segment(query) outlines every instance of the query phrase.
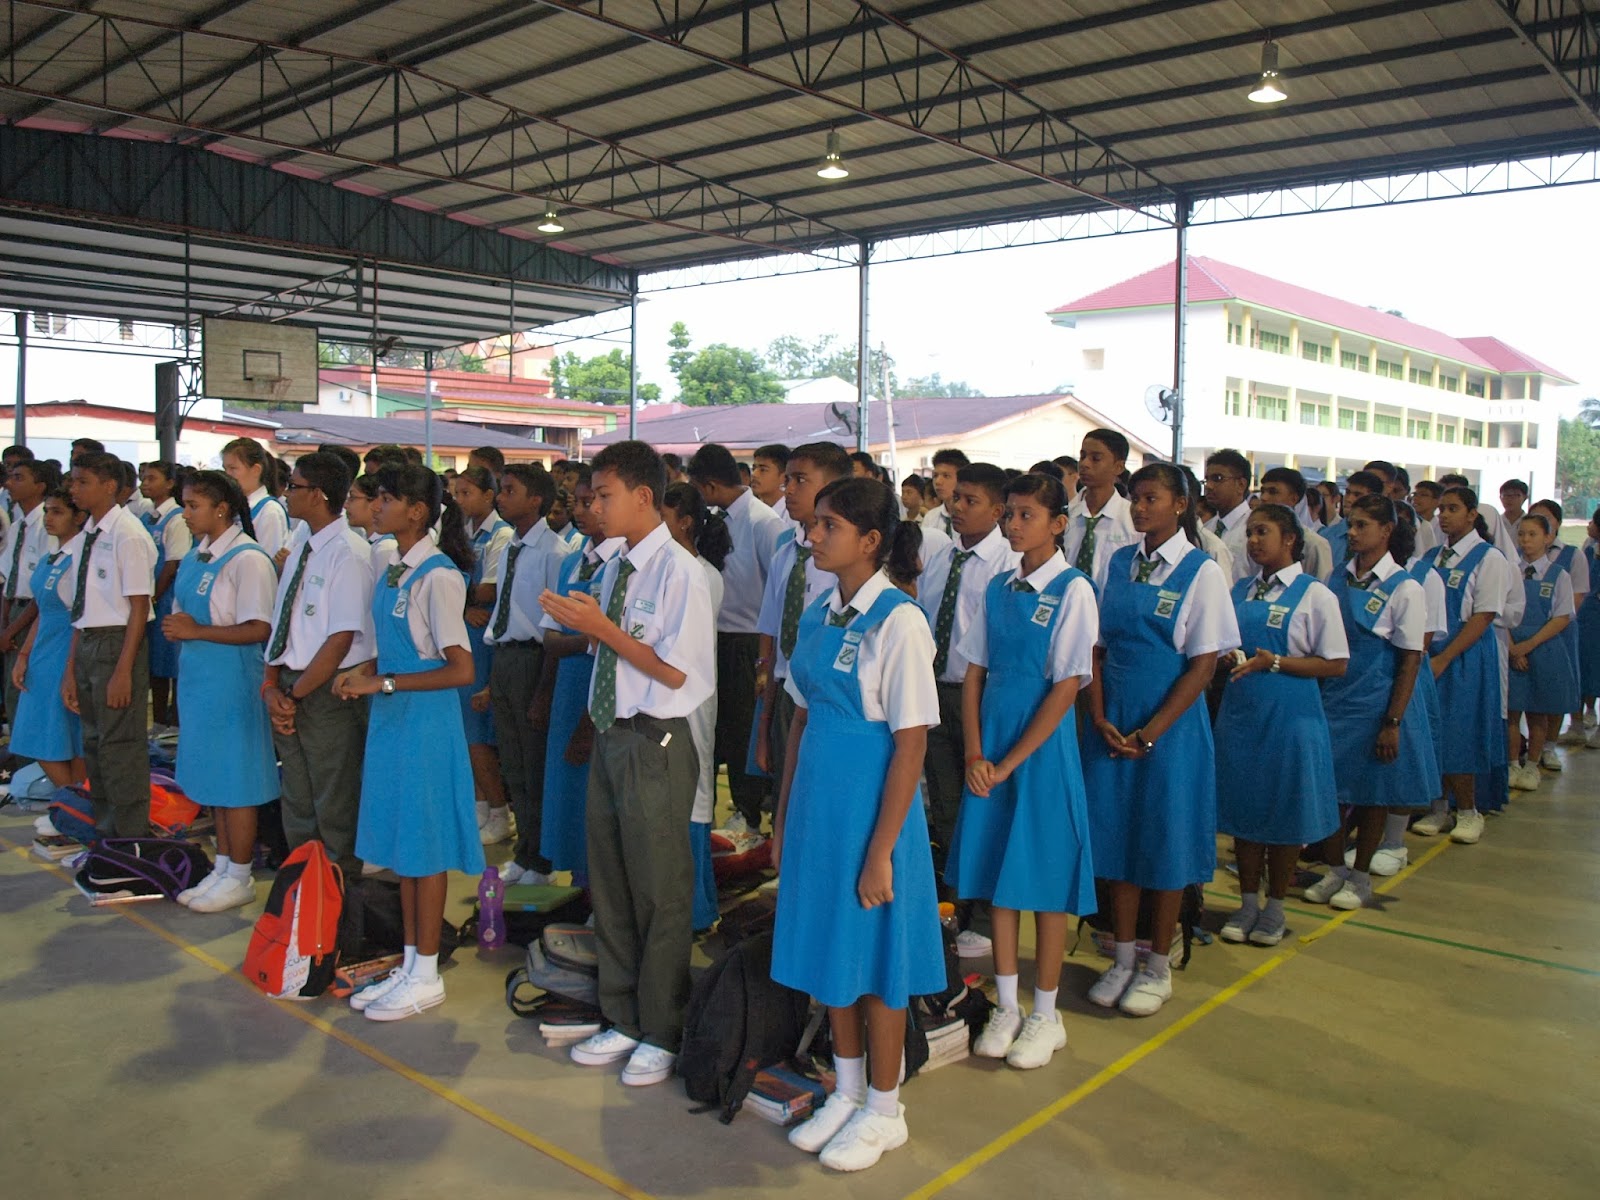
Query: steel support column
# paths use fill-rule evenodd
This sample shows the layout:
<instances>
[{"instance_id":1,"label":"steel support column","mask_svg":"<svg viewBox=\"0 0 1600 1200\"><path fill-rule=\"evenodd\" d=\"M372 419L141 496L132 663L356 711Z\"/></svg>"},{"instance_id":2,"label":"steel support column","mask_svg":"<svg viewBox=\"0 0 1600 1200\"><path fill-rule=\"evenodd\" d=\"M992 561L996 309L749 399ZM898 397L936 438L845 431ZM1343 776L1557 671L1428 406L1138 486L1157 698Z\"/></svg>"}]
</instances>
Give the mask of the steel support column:
<instances>
[{"instance_id":1,"label":"steel support column","mask_svg":"<svg viewBox=\"0 0 1600 1200\"><path fill-rule=\"evenodd\" d=\"M1181 465L1183 448L1183 424L1186 399L1184 394L1186 358L1186 327L1188 294L1187 239L1190 211L1189 201L1184 197L1177 205L1175 225L1176 243L1174 322L1174 368L1172 388L1175 394L1173 412L1172 457L1174 463Z\"/></svg>"},{"instance_id":2,"label":"steel support column","mask_svg":"<svg viewBox=\"0 0 1600 1200\"><path fill-rule=\"evenodd\" d=\"M434 468L432 419L433 403L433 373L434 353L431 349L424 352L424 411L423 415L425 444L424 459L430 470Z\"/></svg>"},{"instance_id":3,"label":"steel support column","mask_svg":"<svg viewBox=\"0 0 1600 1200\"><path fill-rule=\"evenodd\" d=\"M871 244L863 239L858 245L858 323L857 372L858 401L857 446L858 451L869 451L870 384L869 311L869 268Z\"/></svg>"},{"instance_id":4,"label":"steel support column","mask_svg":"<svg viewBox=\"0 0 1600 1200\"><path fill-rule=\"evenodd\" d=\"M17 341L17 357L15 389L13 445L26 446L26 383L28 348L27 341L27 315L20 310L15 313L15 330Z\"/></svg>"},{"instance_id":5,"label":"steel support column","mask_svg":"<svg viewBox=\"0 0 1600 1200\"><path fill-rule=\"evenodd\" d=\"M629 439L637 438L637 429L639 398L638 389L639 372L638 359L638 320L639 304L638 277L636 272L631 276L630 289L629 359L630 366L628 432Z\"/></svg>"}]
</instances>

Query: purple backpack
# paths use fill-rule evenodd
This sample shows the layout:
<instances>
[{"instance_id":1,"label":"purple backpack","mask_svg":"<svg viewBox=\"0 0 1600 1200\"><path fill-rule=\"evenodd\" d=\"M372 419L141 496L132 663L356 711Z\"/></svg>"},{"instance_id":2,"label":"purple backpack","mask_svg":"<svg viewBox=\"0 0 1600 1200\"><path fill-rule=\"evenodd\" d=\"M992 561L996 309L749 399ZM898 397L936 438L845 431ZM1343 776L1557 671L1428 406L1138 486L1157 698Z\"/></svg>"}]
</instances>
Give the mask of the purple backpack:
<instances>
[{"instance_id":1,"label":"purple backpack","mask_svg":"<svg viewBox=\"0 0 1600 1200\"><path fill-rule=\"evenodd\" d=\"M212 864L201 847L187 841L151 838L105 838L94 844L77 874L77 881L88 891L104 893L129 892L135 895L162 895L171 900L180 892L199 883L211 870Z\"/></svg>"}]
</instances>

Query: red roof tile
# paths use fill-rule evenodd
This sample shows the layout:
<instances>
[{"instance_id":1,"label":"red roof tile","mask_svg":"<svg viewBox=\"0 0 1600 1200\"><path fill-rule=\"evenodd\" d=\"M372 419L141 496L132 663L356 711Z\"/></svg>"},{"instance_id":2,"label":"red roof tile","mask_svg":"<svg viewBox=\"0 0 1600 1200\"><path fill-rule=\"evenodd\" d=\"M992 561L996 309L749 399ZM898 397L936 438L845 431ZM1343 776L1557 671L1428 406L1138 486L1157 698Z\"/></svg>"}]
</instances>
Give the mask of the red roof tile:
<instances>
[{"instance_id":1,"label":"red roof tile","mask_svg":"<svg viewBox=\"0 0 1600 1200\"><path fill-rule=\"evenodd\" d=\"M1510 346L1498 338L1487 336L1461 338L1461 342L1476 352L1499 371L1506 374L1540 374L1571 384L1577 381Z\"/></svg>"}]
</instances>

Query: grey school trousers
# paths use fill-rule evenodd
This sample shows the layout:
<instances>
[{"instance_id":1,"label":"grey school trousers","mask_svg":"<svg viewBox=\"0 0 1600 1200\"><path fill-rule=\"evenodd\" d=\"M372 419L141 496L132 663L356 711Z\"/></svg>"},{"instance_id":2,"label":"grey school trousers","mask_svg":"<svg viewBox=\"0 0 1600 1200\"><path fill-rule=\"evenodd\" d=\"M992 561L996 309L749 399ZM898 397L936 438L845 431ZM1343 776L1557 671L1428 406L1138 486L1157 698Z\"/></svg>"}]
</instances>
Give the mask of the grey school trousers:
<instances>
[{"instance_id":1,"label":"grey school trousers","mask_svg":"<svg viewBox=\"0 0 1600 1200\"><path fill-rule=\"evenodd\" d=\"M273 733L274 746L281 763L281 816L287 843L291 850L312 839L320 840L349 880L358 877L361 864L354 851L362 785L369 698L343 700L333 696L331 680L299 702L294 734ZM302 673L284 667L280 672L280 686L292 687ZM396 785L403 764L396 764Z\"/></svg>"},{"instance_id":2,"label":"grey school trousers","mask_svg":"<svg viewBox=\"0 0 1600 1200\"><path fill-rule=\"evenodd\" d=\"M700 769L687 719L624 718L596 738L587 787L587 847L599 971L599 999L605 1019L625 1034L676 1054L680 1047L685 1007L689 999L694 869L688 828Z\"/></svg>"},{"instance_id":3,"label":"grey school trousers","mask_svg":"<svg viewBox=\"0 0 1600 1200\"><path fill-rule=\"evenodd\" d=\"M131 702L125 708L112 708L106 703L108 685L121 655L127 630L122 626L80 629L74 665L84 753L89 778L92 808L97 828L106 836L141 837L149 835L150 769L148 743L149 684L147 643L141 640L132 668Z\"/></svg>"},{"instance_id":4,"label":"grey school trousers","mask_svg":"<svg viewBox=\"0 0 1600 1200\"><path fill-rule=\"evenodd\" d=\"M547 732L533 730L528 714L537 690L543 665L543 647L535 640L496 644L490 671L491 707L502 775L517 822L517 835L512 859L520 866L548 874L552 864L540 851Z\"/></svg>"}]
</instances>

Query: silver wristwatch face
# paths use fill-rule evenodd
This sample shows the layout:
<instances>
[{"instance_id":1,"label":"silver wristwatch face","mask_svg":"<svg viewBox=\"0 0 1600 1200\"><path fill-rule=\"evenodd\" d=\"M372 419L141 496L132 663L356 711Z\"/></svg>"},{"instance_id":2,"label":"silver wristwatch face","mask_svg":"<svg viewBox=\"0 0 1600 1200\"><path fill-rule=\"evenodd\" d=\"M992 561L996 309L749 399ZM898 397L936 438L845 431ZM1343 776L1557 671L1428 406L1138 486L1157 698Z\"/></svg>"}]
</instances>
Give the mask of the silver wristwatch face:
<instances>
[{"instance_id":1,"label":"silver wristwatch face","mask_svg":"<svg viewBox=\"0 0 1600 1200\"><path fill-rule=\"evenodd\" d=\"M392 676L386 676L382 682L382 693L388 695L395 693L396 681Z\"/></svg>"}]
</instances>

